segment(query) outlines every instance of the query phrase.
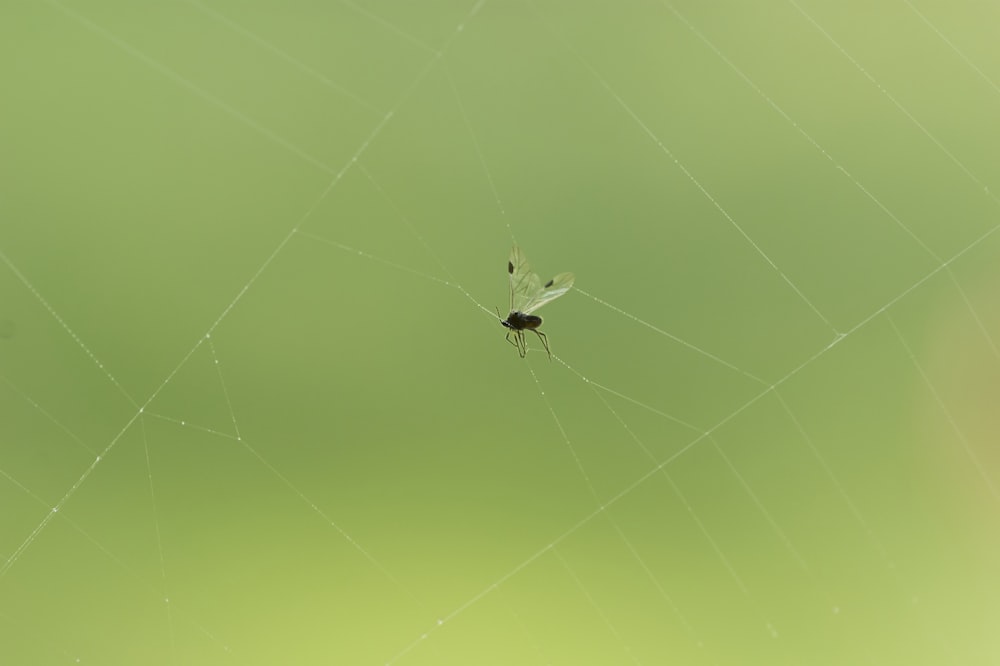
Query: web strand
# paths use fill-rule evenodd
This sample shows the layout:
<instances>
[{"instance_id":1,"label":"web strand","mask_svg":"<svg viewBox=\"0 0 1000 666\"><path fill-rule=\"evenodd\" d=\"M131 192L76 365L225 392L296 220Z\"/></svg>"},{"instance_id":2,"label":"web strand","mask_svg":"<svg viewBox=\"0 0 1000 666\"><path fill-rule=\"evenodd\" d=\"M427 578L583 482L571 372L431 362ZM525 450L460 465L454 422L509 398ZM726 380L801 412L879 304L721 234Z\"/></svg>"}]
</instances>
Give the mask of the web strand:
<instances>
[{"instance_id":1,"label":"web strand","mask_svg":"<svg viewBox=\"0 0 1000 666\"><path fill-rule=\"evenodd\" d=\"M205 90L193 82L90 19L56 0L44 0L45 3L75 20L90 31L113 44L126 53L172 81L179 86L213 106L274 144L293 154L306 163L330 175L336 174L336 170L327 164L260 123L215 95Z\"/></svg>"},{"instance_id":2,"label":"web strand","mask_svg":"<svg viewBox=\"0 0 1000 666\"><path fill-rule=\"evenodd\" d=\"M662 4L730 69L774 110L784 120L874 204L898 227L912 239L938 265L944 264L942 258L867 187L779 105L765 91L728 57L722 50L694 25L668 0L661 0ZM995 356L1000 360L1000 349L982 321L954 273L948 267L948 275L960 293L963 301L990 345ZM981 76L981 71L935 28L908 0L903 1ZM922 130L940 148L956 163L956 158L918 122L915 118L890 96L896 106ZM849 54L824 31L825 36L881 91L887 93ZM959 166L971 177L978 186L981 182L958 161ZM822 30L821 26L792 2L818 29ZM992 82L987 78L991 85L1000 92Z\"/></svg>"},{"instance_id":3,"label":"web strand","mask_svg":"<svg viewBox=\"0 0 1000 666\"><path fill-rule=\"evenodd\" d=\"M987 185L977 176L923 124L904 106L856 59L809 13L804 10L795 0L788 0L791 5L843 56L901 113L934 145L982 191L996 204L1000 206L1000 198L993 194Z\"/></svg>"},{"instance_id":4,"label":"web strand","mask_svg":"<svg viewBox=\"0 0 1000 666\"><path fill-rule=\"evenodd\" d=\"M162 602L164 597L163 590L152 584L144 577L140 575L89 533L77 523L64 514L60 514L61 521L68 525L77 533L133 580L157 599ZM179 618L183 618L197 631L208 638L225 652L229 653L233 651L228 644L218 638L202 624L192 619L185 613L174 607L170 612ZM33 492L26 486L1 468L0 475L12 485L38 505L46 509L51 505Z\"/></svg>"},{"instance_id":5,"label":"web strand","mask_svg":"<svg viewBox=\"0 0 1000 666\"><path fill-rule=\"evenodd\" d=\"M150 454L148 438L144 419L140 419L139 424L145 457L146 471L150 497L150 505L154 529L156 546L163 592L163 598L169 634L170 653L172 659L176 659L176 631L174 625L173 613L170 604L170 597L162 535L157 507L153 469Z\"/></svg>"},{"instance_id":6,"label":"web strand","mask_svg":"<svg viewBox=\"0 0 1000 666\"><path fill-rule=\"evenodd\" d=\"M1000 490L973 447L939 392L919 361L897 325L891 315L887 313L887 319L911 363L917 371L937 405L945 416L969 461L983 481L993 498L1000 503Z\"/></svg>"},{"instance_id":7,"label":"web strand","mask_svg":"<svg viewBox=\"0 0 1000 666\"><path fill-rule=\"evenodd\" d=\"M747 377L760 384L767 386L768 382L745 370L683 339L615 306L575 285L574 291L586 296L599 304L671 340L676 343L712 360L713 361Z\"/></svg>"},{"instance_id":8,"label":"web strand","mask_svg":"<svg viewBox=\"0 0 1000 666\"><path fill-rule=\"evenodd\" d=\"M811 365L845 339L854 334L951 264L984 242L1000 229L1000 223L983 234L932 271L904 290L783 376L772 385L755 396L719 421L711 428L689 442L667 458L604 501L602 505L582 518L557 536L545 546L532 554L508 572L447 615L445 619L449 620L473 606L484 597L590 522L676 460L706 439L717 430ZM429 632L412 642L403 650L387 661L387 665L394 664L428 636ZM731 563L727 568L743 593L749 597L749 590ZM718 556L726 562L725 556L715 543L715 549ZM769 630L776 636L776 628L768 621ZM562 361L558 357L553 356L553 360ZM706 538L713 541L707 533ZM677 488L671 479L671 485Z\"/></svg>"},{"instance_id":9,"label":"web strand","mask_svg":"<svg viewBox=\"0 0 1000 666\"><path fill-rule=\"evenodd\" d=\"M43 417L66 435L92 456L96 456L97 452L75 433L55 417L47 410L24 391L4 376L0 374L0 379L13 391L17 394L34 409L40 413Z\"/></svg>"},{"instance_id":10,"label":"web strand","mask_svg":"<svg viewBox=\"0 0 1000 666\"><path fill-rule=\"evenodd\" d=\"M663 141L618 93L598 71L580 53L566 38L551 28L550 31L580 63L585 70L596 80L607 93L654 143L659 149L684 175L755 251L777 274L810 310L838 337L839 331L832 323L774 261L768 254L744 229ZM525 1L536 14L542 15L530 1ZM543 23L547 24L543 17Z\"/></svg>"},{"instance_id":11,"label":"web strand","mask_svg":"<svg viewBox=\"0 0 1000 666\"><path fill-rule=\"evenodd\" d=\"M455 97L456 104L474 147L476 155L481 165L501 216L505 216L506 212L491 171L483 153L481 145L464 106L461 95L449 68L446 65L445 70L449 84ZM507 228L514 242L517 243L509 222L505 220Z\"/></svg>"},{"instance_id":12,"label":"web strand","mask_svg":"<svg viewBox=\"0 0 1000 666\"><path fill-rule=\"evenodd\" d=\"M928 255L936 267L844 332L839 331L720 203L726 198L705 190L698 178L676 159L674 154L633 109L642 109L616 92L624 89L605 79L584 55L559 34L558 39L625 114L629 125L636 125L720 213L747 244L834 333L835 337L794 367L772 368L764 376L779 376L775 381L764 379L650 322L648 313L640 313L645 319L583 290L576 289L611 314L656 333L671 343L699 354L707 366L709 362L748 378L758 385L759 392L743 404L726 406L727 415L710 427L695 425L671 413L672 407L659 408L657 401L630 396L629 387L609 386L589 378L589 359L553 356L556 377L547 389L555 387L560 379L579 380L581 386L588 386L620 426L622 431L647 456L640 470L652 467L605 498L597 490L591 475L598 470L588 470L571 437L575 423L570 412L557 414L533 365L531 357L524 362L555 426L556 436L561 438L597 507L576 507L582 515L575 523L558 525L552 540L528 546L525 558L497 577L495 571L490 578L494 581L453 608L452 612L427 611L429 617L438 619L386 663L393 664L411 655L419 644L435 649L426 639L458 617L473 610L480 601L493 593L503 594L502 587L529 567L548 559L550 552L582 595L582 598L608 629L612 644L621 647L628 659L641 664L625 638L630 628L600 603L600 596L572 564L569 538L602 516L606 516L617 538L639 566L650 585L670 607L698 648L707 627L699 622L698 632L680 609L654 570L652 563L630 539L615 517L621 501L654 477L665 480L734 584L733 595L743 597L772 637L778 638L778 627L761 598L767 593L741 565L737 553L722 548L726 535L711 529L711 521L703 520L696 502L684 495L668 467L695 448L708 444L734 479L726 479L726 485L741 488L769 526L775 540L783 546L827 598L831 596L815 575L814 563L809 563L750 482L716 440L721 427L759 407L772 392L819 467L832 484L864 536L903 592L904 604L916 604L919 596L902 579L901 573L861 508L862 504L849 495L848 485L842 481L781 393L793 390L788 386L792 378L801 375L827 355L827 352L884 315L904 351L956 435L971 465L983 480L994 499L1000 499L995 482L937 388L935 387L902 331L893 319L893 308L940 273L950 280L993 354L1000 361L1000 351L984 317L980 316L951 266L993 237L1000 224L992 227L958 252L944 260L899 217L880 201L875 192L847 171L826 147L820 144L666 0L660 1L742 80L753 89L791 127L910 239ZM406 588L405 577L399 579L375 555L332 519L339 512L322 507L295 483L295 475L270 462L244 439L237 416L241 412L238 389L233 396L221 360L228 357L225 338L217 333L220 326L243 301L245 294L268 273L268 268L285 251L293 236L296 240L321 244L358 257L381 270L397 271L435 288L444 287L458 291L473 307L488 315L495 327L496 314L473 297L361 161L371 143L378 138L410 94L435 67L443 66L473 148L503 219L513 239L514 233L475 128L448 65L446 53L455 37L465 29L465 23L459 24L441 49L436 49L383 17L348 0L342 0L341 4L432 56L392 109L384 113L226 16L194 0L185 0L210 18L382 118L346 164L337 171L255 121L250 115L186 80L182 76L58 0L45 0L52 6L179 86L178 87L223 111L235 121L253 130L257 135L332 177L326 187L194 345L144 403L132 398L29 280L0 251L0 257L35 299L54 319L105 376L105 377L135 408L135 413L99 454L21 389L0 375L14 392L52 424L67 434L95 460L54 506L37 497L25 486L1 468L0 475L49 512L0 568L0 582L23 556L58 513L64 521L69 521L62 509L84 483L89 483L91 472L113 451L123 434L136 427L140 427L159 563L160 581L149 581L130 570L113 554L72 523L68 523L92 543L132 575L164 605L173 659L177 659L177 631L188 619L172 604L168 592L177 585L176 574L168 580L167 558L170 544L164 544L157 515L155 455L152 456L146 434L147 419L154 418L237 442L299 502L295 506L318 517L344 541L365 557L364 568L373 568L420 604L422 602ZM315 213L349 170L357 169L390 204L418 243L442 270L431 274L337 241L332 235L303 230ZM204 344L211 355L219 393L232 426L232 433L214 429L183 418L151 411L162 391L184 367L192 365L192 356ZM657 418L687 428L691 439L665 459L658 457L639 439L634 429L619 414L612 403L617 398ZM809 15L792 0L790 3L862 72L912 123L997 204L1000 202L989 189L905 109ZM903 2L967 64L999 93L998 87L907 0ZM541 661L560 657L533 639ZM867 653L871 663L880 663L883 654L866 646L856 648ZM927 635L946 643L940 629L928 622ZM229 645L216 639L199 625L191 623L229 653ZM532 628L522 622L516 606L509 609L529 636ZM465 18L467 22L483 8L483 0L474 5ZM851 640L863 640L865 635L852 635ZM452 128L452 133L461 134L463 127ZM954 646L944 646L955 657ZM448 659L436 654L438 664ZM840 612L840 605L832 607L835 614ZM474 592L482 581L475 582Z\"/></svg>"},{"instance_id":13,"label":"web strand","mask_svg":"<svg viewBox=\"0 0 1000 666\"><path fill-rule=\"evenodd\" d=\"M908 0L902 0L905 5L926 25L963 61L966 65L989 85L994 91L1000 94L1000 86L989 76L970 58L957 46L921 12Z\"/></svg>"},{"instance_id":14,"label":"web strand","mask_svg":"<svg viewBox=\"0 0 1000 666\"><path fill-rule=\"evenodd\" d=\"M858 330L869 322L875 317L885 311L900 299L941 270L947 268L950 263L959 256L970 250L994 232L995 227L968 246L961 252L947 262L943 262L916 234L886 207L866 188L854 177L848 172L824 149L807 133L802 129L775 104L751 81L744 76L743 78L760 94L795 128L823 155L835 165L857 187L877 205L905 232L939 264L937 268L871 315L860 322L846 333L839 333L832 325L785 275L763 251L735 222L700 185L688 171L682 167L686 175L694 181L702 191L743 235L763 257L813 310L835 333L834 340L810 357L801 365L793 369L780 379L769 386L762 392L728 416L715 426L700 436L666 462L658 464L656 469L660 470L679 455L707 437L723 457L730 469L736 474L744 488L748 492L760 511L764 514L766 518L776 532L779 538L788 549L799 564L808 572L808 565L788 538L784 531L778 526L773 517L762 504L745 480L728 458L711 437L711 433L730 420L741 413L769 393L776 390L780 386L796 375L850 335ZM631 109L610 86L568 43L567 46L593 75L597 78L602 85L644 130L670 158L677 162L676 158L635 114ZM740 588L749 597L749 591L725 556L704 529L704 525L699 522L699 525L705 533L706 538L712 543L717 553L724 562ZM553 545L561 542L570 533L564 533L551 544L535 554L524 563L515 569L515 572L549 550L553 549ZM597 515L602 514L607 515L607 509L610 503L605 503L600 508L575 526L572 531L588 522ZM612 306L613 309L637 322L665 335L670 336L661 330L619 309ZM506 578L506 576L475 597L462 607L464 609L486 594ZM695 350L735 370L742 372L739 369L694 346ZM584 376L567 364L561 358L553 357L558 361L586 382L591 383ZM629 493L638 484L633 484L614 497L612 502ZM591 482L582 467L578 457L574 454L574 458L588 484ZM553 413L564 439L568 442L568 438L557 417ZM764 381L748 373L743 373L755 380L766 385ZM591 296L585 292L581 292L598 302L604 304L601 300ZM767 625L773 633L777 632L769 621ZM679 420L662 413L661 414L675 421ZM402 655L398 655L389 662L392 663ZM649 476L648 474L641 478L643 482ZM694 429L696 427L684 424ZM717 54L724 58L717 50ZM737 73L742 74L737 68ZM674 485L675 491L679 490ZM786 409L787 405L782 401ZM481 160L482 155L478 153ZM537 376L534 377L537 383ZM427 638L425 634L422 638ZM466 115L466 124L468 119Z\"/></svg>"},{"instance_id":15,"label":"web strand","mask_svg":"<svg viewBox=\"0 0 1000 666\"><path fill-rule=\"evenodd\" d=\"M401 95L393 109L383 117L345 165L338 171L314 160L290 143L255 123L246 116L126 42L113 33L75 11L71 10L55 0L45 0L48 4L81 23L89 30L99 35L150 67L171 79L198 97L226 111L230 115L255 129L262 135L334 176L313 204L280 242L201 337L133 415L105 448L85 470L77 480L0 567L0 578L4 577L48 525L56 514L88 479L101 460L113 450L121 438L142 415L145 408L151 404L197 350L226 317L282 250L304 221L308 219L389 121L461 32L461 26L451 34L442 48L431 58ZM41 304L57 319L73 339L79 340L26 277L17 270L1 250L0 257L12 270ZM466 17L466 22L475 16L484 4L484 0L479 0ZM83 350L103 369L102 365L80 341ZM118 387L118 382L109 373L108 378Z\"/></svg>"},{"instance_id":16,"label":"web strand","mask_svg":"<svg viewBox=\"0 0 1000 666\"><path fill-rule=\"evenodd\" d=\"M188 4L207 16L211 17L234 32L241 35L318 82L361 107L381 116L385 117L386 113L354 92L337 83L284 50L266 40L217 9L208 6L196 0L183 0ZM351 4L346 1L342 3L358 10Z\"/></svg>"},{"instance_id":17,"label":"web strand","mask_svg":"<svg viewBox=\"0 0 1000 666\"><path fill-rule=\"evenodd\" d=\"M606 627L632 663L638 665L642 663L631 650L619 630L600 606L590 591L557 548L553 548L552 552L563 568Z\"/></svg>"},{"instance_id":18,"label":"web strand","mask_svg":"<svg viewBox=\"0 0 1000 666\"><path fill-rule=\"evenodd\" d=\"M83 341L64 319L55 310L38 290L0 248L0 259L25 287L31 294L56 321L60 326L118 391L133 407L138 407L137 403L114 376L110 372L105 365Z\"/></svg>"}]
</instances>

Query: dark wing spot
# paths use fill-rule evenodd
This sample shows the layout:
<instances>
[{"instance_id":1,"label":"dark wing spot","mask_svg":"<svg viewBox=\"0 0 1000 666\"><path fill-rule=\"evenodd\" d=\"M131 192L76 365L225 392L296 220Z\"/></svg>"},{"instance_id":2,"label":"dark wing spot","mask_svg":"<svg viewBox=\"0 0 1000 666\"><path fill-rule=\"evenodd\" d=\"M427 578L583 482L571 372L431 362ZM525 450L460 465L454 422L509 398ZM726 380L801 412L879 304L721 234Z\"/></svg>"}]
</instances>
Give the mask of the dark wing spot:
<instances>
[{"instance_id":1,"label":"dark wing spot","mask_svg":"<svg viewBox=\"0 0 1000 666\"><path fill-rule=\"evenodd\" d=\"M508 272L509 274L513 274L514 270L514 266L513 266L512 262L508 262Z\"/></svg>"},{"instance_id":2,"label":"dark wing spot","mask_svg":"<svg viewBox=\"0 0 1000 666\"><path fill-rule=\"evenodd\" d=\"M548 288L552 286L554 282L554 279L550 279L544 286L544 288Z\"/></svg>"}]
</instances>

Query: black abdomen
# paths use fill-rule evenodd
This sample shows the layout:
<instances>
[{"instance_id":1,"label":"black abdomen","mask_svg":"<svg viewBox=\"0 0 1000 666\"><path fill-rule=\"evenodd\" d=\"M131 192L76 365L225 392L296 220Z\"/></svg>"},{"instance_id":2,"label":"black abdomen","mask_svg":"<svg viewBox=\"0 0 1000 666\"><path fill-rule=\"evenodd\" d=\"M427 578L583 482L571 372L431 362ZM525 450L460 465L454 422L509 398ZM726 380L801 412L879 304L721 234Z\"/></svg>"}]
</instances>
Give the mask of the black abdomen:
<instances>
[{"instance_id":1,"label":"black abdomen","mask_svg":"<svg viewBox=\"0 0 1000 666\"><path fill-rule=\"evenodd\" d=\"M542 323L542 319L537 316L514 311L509 314L506 320L500 322L506 327L514 330L537 329Z\"/></svg>"}]
</instances>

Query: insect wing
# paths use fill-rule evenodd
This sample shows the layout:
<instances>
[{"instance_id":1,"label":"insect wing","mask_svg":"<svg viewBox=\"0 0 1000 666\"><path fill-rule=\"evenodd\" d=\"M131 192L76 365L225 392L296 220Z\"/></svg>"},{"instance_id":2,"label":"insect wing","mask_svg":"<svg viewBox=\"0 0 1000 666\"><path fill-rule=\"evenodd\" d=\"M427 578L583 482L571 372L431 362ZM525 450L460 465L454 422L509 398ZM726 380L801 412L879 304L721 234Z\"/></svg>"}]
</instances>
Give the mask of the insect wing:
<instances>
[{"instance_id":1,"label":"insect wing","mask_svg":"<svg viewBox=\"0 0 1000 666\"><path fill-rule=\"evenodd\" d=\"M541 281L537 274L532 273L528 261L519 246L515 244L512 248L510 255L508 267L511 297L511 303L510 312L521 311L532 298L541 288Z\"/></svg>"},{"instance_id":2,"label":"insect wing","mask_svg":"<svg viewBox=\"0 0 1000 666\"><path fill-rule=\"evenodd\" d=\"M531 313L551 301L561 296L570 290L575 279L574 273L565 272L557 275L544 285L539 285L534 293L523 305L520 311L526 314ZM537 275L533 275L536 283L539 282Z\"/></svg>"}]
</instances>

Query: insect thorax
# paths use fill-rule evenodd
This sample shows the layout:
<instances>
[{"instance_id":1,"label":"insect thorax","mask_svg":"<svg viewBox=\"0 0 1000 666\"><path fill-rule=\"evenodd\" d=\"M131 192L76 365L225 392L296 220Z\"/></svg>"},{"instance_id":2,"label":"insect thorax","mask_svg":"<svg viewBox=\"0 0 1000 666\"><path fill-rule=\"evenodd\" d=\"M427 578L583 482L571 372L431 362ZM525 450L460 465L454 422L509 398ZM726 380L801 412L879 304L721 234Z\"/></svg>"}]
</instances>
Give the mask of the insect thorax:
<instances>
[{"instance_id":1,"label":"insect thorax","mask_svg":"<svg viewBox=\"0 0 1000 666\"><path fill-rule=\"evenodd\" d=\"M506 320L501 320L501 324L508 328L515 330L536 329L542 324L542 319L538 316L522 313L518 311L511 311Z\"/></svg>"}]
</instances>

